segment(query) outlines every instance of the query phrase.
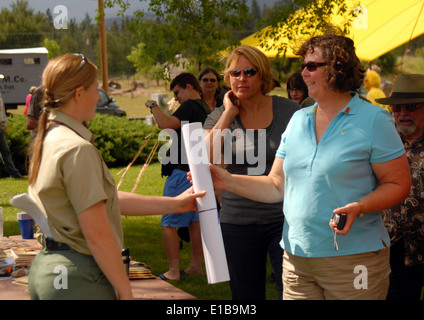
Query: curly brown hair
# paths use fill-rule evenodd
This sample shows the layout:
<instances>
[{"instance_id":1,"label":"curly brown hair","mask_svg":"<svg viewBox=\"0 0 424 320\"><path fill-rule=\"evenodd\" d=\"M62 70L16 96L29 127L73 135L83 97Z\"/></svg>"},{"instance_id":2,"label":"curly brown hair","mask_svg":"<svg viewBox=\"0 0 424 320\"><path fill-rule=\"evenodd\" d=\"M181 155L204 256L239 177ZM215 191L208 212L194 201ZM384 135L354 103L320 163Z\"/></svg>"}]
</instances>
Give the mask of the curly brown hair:
<instances>
[{"instance_id":1,"label":"curly brown hair","mask_svg":"<svg viewBox=\"0 0 424 320\"><path fill-rule=\"evenodd\" d=\"M318 47L322 52L324 60L329 64L328 69L329 67L328 83L330 88L341 92L354 91L358 89L363 83L365 70L356 54L353 40L340 34L331 33L312 37L305 41L298 50L297 54L304 58L308 52L313 52Z\"/></svg>"}]
</instances>

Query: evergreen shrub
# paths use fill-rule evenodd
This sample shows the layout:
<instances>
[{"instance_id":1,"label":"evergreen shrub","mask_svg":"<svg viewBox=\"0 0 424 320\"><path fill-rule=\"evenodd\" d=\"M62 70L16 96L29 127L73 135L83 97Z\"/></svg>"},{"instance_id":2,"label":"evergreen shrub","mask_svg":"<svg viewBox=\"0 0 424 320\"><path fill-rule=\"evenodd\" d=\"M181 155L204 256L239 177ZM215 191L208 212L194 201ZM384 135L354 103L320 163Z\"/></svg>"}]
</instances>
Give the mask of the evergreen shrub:
<instances>
[{"instance_id":1,"label":"evergreen shrub","mask_svg":"<svg viewBox=\"0 0 424 320\"><path fill-rule=\"evenodd\" d=\"M88 123L91 132L96 135L95 145L101 153L108 167L116 167L125 166L129 164L142 146L149 140L134 164L144 164L146 161L158 137L159 129L146 124L142 121L134 120L129 120L124 117L116 117L107 115L97 114L95 118ZM158 161L157 151L152 161ZM151 135L150 139L147 138Z\"/></svg>"},{"instance_id":2,"label":"evergreen shrub","mask_svg":"<svg viewBox=\"0 0 424 320\"><path fill-rule=\"evenodd\" d=\"M141 146L148 140L145 138L152 134L150 139L135 162L135 164L144 164L146 161L158 137L159 130L153 126L148 125L141 121L107 115L97 114L96 117L88 122L90 130L96 135L95 145L102 155L109 168L124 166L128 165L134 158ZM23 175L27 174L27 167L26 163L29 145L30 133L26 128L26 118L22 115L15 115L7 117L8 123L6 137L15 165ZM8 176L3 163L0 166L0 176L4 177ZM156 152L151 162L159 161Z\"/></svg>"},{"instance_id":3,"label":"evergreen shrub","mask_svg":"<svg viewBox=\"0 0 424 320\"><path fill-rule=\"evenodd\" d=\"M30 131L26 129L26 117L22 115L23 116L13 116L7 116L7 125L6 140L9 148L16 168L24 175L26 174L26 162L29 145L30 135ZM3 161L0 166L0 171L1 177L7 177L8 175L5 169Z\"/></svg>"}]
</instances>

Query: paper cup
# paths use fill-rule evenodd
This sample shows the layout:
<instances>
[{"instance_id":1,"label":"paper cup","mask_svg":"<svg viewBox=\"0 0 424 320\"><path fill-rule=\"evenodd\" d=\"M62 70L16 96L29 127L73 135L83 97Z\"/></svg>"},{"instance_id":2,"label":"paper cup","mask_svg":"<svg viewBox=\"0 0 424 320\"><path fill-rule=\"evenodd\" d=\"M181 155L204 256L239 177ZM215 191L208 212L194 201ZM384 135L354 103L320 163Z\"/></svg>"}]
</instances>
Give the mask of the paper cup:
<instances>
[{"instance_id":1,"label":"paper cup","mask_svg":"<svg viewBox=\"0 0 424 320\"><path fill-rule=\"evenodd\" d=\"M21 212L17 214L17 216L19 223L22 238L25 239L33 239L34 235L34 220L31 218L32 217L24 212Z\"/></svg>"}]
</instances>

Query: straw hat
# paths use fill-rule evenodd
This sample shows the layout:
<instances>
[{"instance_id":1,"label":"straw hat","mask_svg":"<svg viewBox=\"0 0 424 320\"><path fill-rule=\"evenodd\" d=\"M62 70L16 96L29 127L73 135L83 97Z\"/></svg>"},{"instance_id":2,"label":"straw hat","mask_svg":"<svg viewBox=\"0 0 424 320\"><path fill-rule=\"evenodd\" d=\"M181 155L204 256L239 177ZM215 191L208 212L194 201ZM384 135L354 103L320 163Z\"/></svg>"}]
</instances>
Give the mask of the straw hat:
<instances>
[{"instance_id":1,"label":"straw hat","mask_svg":"<svg viewBox=\"0 0 424 320\"><path fill-rule=\"evenodd\" d=\"M402 74L397 76L392 93L390 97L377 99L375 101L382 104L389 105L401 104L416 103L424 103L424 75L420 74L402 75Z\"/></svg>"}]
</instances>

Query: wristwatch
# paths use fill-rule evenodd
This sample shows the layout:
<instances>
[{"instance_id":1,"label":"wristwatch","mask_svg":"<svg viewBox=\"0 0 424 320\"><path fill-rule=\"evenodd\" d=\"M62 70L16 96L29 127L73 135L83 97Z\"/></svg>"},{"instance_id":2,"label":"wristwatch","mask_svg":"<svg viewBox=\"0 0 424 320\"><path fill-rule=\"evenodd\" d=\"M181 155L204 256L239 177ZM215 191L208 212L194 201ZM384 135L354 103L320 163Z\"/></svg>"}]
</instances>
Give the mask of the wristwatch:
<instances>
[{"instance_id":1,"label":"wristwatch","mask_svg":"<svg viewBox=\"0 0 424 320\"><path fill-rule=\"evenodd\" d=\"M158 106L159 105L155 102L154 102L149 106L151 113L152 111L153 108Z\"/></svg>"}]
</instances>

